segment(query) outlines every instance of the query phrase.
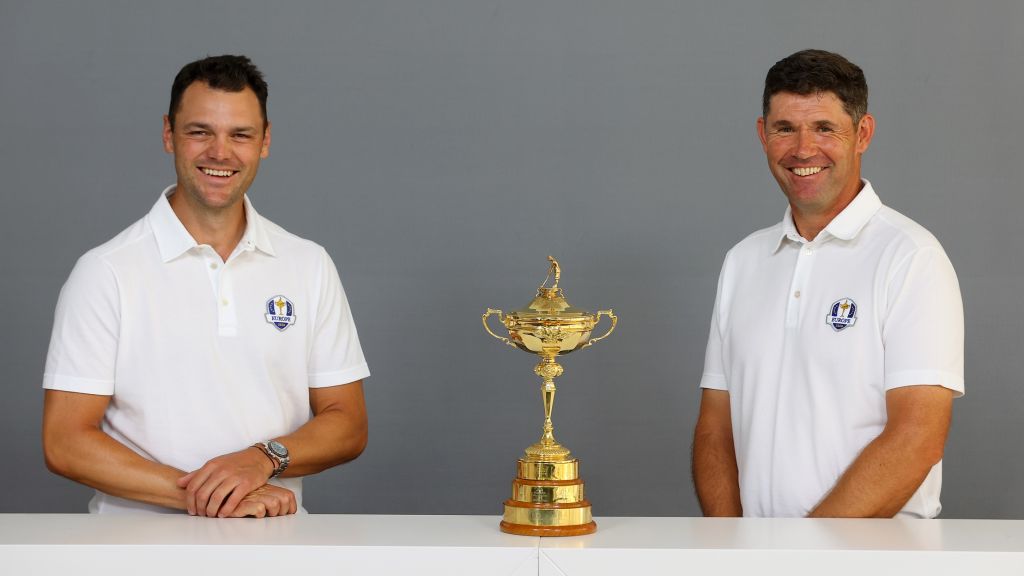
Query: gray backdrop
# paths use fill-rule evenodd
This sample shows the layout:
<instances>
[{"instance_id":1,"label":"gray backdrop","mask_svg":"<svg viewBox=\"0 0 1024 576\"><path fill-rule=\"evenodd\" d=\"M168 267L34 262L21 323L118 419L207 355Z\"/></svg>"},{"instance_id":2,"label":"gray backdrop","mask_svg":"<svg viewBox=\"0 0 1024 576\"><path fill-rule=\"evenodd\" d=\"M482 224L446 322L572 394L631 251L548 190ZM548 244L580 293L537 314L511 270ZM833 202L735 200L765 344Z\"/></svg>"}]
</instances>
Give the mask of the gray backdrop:
<instances>
[{"instance_id":1,"label":"gray backdrop","mask_svg":"<svg viewBox=\"0 0 1024 576\"><path fill-rule=\"evenodd\" d=\"M813 46L841 52L866 69L878 129L864 168L885 202L929 227L943 243L959 274L967 315L967 397L957 401L945 462L944 517L1024 517L1020 365L1024 202L1018 181L1023 153L1021 100L1024 84L1024 4L1019 2L794 0L767 2L389 0L306 3L177 1L144 6L134 2L2 2L0 6L0 197L3 395L0 411L4 472L0 477L0 512L83 511L90 491L46 472L40 452L41 377L57 293L78 256L141 217L175 175L159 133L172 78L182 64L207 54L246 53L263 69L269 81L274 144L250 193L258 210L287 229L325 245L339 265L373 375L366 384L371 443L361 459L307 480L307 507L314 512L500 514L520 451L539 436L542 412L534 359L486 336L479 320L486 307L520 308L543 280L549 252L563 262L563 286L571 303L591 310L612 307L622 320L610 339L565 358L555 415L557 436L578 455L596 515L696 515L688 458L704 348L719 266L726 250L749 232L780 220L785 206L754 134L763 76L776 59Z\"/></svg>"}]
</instances>

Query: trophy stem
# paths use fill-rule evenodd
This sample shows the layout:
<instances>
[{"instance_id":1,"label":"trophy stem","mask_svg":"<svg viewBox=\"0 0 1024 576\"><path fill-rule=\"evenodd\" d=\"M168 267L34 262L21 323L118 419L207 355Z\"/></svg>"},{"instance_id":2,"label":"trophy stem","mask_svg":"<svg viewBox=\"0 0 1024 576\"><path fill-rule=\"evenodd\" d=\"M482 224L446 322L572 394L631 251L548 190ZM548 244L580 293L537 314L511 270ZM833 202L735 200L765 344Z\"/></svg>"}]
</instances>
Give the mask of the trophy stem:
<instances>
[{"instance_id":1,"label":"trophy stem","mask_svg":"<svg viewBox=\"0 0 1024 576\"><path fill-rule=\"evenodd\" d=\"M553 380L545 380L542 387L542 394L544 405L545 418L543 428L543 434L541 440L541 444L548 448L556 443L553 434L553 423L551 417L556 391L557 390Z\"/></svg>"},{"instance_id":2,"label":"trophy stem","mask_svg":"<svg viewBox=\"0 0 1024 576\"><path fill-rule=\"evenodd\" d=\"M542 358L539 364L535 367L534 372L543 379L543 385L541 389L545 416L543 427L543 433L540 441L528 447L526 453L528 459L535 461L565 461L569 455L569 451L555 440L553 433L552 413L557 389L553 379L563 373L563 368L555 360L558 349L545 347L541 354Z\"/></svg>"}]
</instances>

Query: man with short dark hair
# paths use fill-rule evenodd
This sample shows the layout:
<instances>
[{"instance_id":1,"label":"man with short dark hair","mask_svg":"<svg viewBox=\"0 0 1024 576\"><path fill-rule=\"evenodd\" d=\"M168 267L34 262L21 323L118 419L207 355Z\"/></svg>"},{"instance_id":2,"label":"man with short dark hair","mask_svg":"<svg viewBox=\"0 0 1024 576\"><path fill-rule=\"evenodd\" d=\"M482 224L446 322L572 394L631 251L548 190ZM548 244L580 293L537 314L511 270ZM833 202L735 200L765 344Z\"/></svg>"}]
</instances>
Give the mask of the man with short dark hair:
<instances>
[{"instance_id":1,"label":"man with short dark hair","mask_svg":"<svg viewBox=\"0 0 1024 576\"><path fill-rule=\"evenodd\" d=\"M933 517L940 512L941 462L955 396L963 395L963 310L956 274L938 241L921 226L882 204L869 181L861 179L861 159L872 139L876 120L867 111L867 86L861 69L838 54L807 49L779 61L768 72L757 130L772 173L790 204L781 223L750 235L728 252L720 275L702 379L701 407L693 444L693 476L703 513L710 516L766 516Z\"/></svg>"},{"instance_id":2,"label":"man with short dark hair","mask_svg":"<svg viewBox=\"0 0 1024 576\"><path fill-rule=\"evenodd\" d=\"M266 113L267 87L259 70L244 56L217 56L187 64L176 76L163 131L164 150L173 155L177 182L163 191L149 214L79 260L60 294L44 377L43 443L47 465L52 471L97 489L88 509L97 513L182 511L209 517L276 516L301 511L301 478L358 457L366 443L367 427L361 380L369 374L335 265L322 247L288 233L256 213L246 194L270 148L271 126Z\"/></svg>"}]
</instances>

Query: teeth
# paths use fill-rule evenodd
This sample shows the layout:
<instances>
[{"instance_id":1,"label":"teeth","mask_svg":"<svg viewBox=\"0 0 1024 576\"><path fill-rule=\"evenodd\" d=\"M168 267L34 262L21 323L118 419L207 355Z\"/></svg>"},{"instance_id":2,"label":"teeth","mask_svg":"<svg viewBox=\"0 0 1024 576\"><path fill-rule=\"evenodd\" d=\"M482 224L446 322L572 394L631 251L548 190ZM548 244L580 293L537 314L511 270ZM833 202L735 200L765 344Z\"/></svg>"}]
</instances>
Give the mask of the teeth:
<instances>
[{"instance_id":1,"label":"teeth","mask_svg":"<svg viewBox=\"0 0 1024 576\"><path fill-rule=\"evenodd\" d=\"M792 172L799 176L807 176L819 173L824 168L820 167L800 167L796 168L792 168Z\"/></svg>"},{"instance_id":2,"label":"teeth","mask_svg":"<svg viewBox=\"0 0 1024 576\"><path fill-rule=\"evenodd\" d=\"M200 168L205 174L213 176L227 177L232 175L234 171L228 170L217 170L206 168Z\"/></svg>"}]
</instances>

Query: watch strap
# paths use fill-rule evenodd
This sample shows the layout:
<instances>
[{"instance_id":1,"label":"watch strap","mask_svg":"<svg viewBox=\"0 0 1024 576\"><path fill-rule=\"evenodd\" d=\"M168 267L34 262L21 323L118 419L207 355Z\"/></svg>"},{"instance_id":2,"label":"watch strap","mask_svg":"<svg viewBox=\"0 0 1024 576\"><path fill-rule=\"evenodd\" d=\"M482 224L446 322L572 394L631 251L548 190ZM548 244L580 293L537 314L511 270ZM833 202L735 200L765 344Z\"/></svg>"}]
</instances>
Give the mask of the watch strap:
<instances>
[{"instance_id":1,"label":"watch strap","mask_svg":"<svg viewBox=\"0 0 1024 576\"><path fill-rule=\"evenodd\" d=\"M290 458L286 457L282 458L273 452L269 446L269 441L264 441L253 444L253 446L257 448L267 456L271 461L274 467L273 471L269 478L274 478L278 476L286 470L290 462Z\"/></svg>"}]
</instances>

